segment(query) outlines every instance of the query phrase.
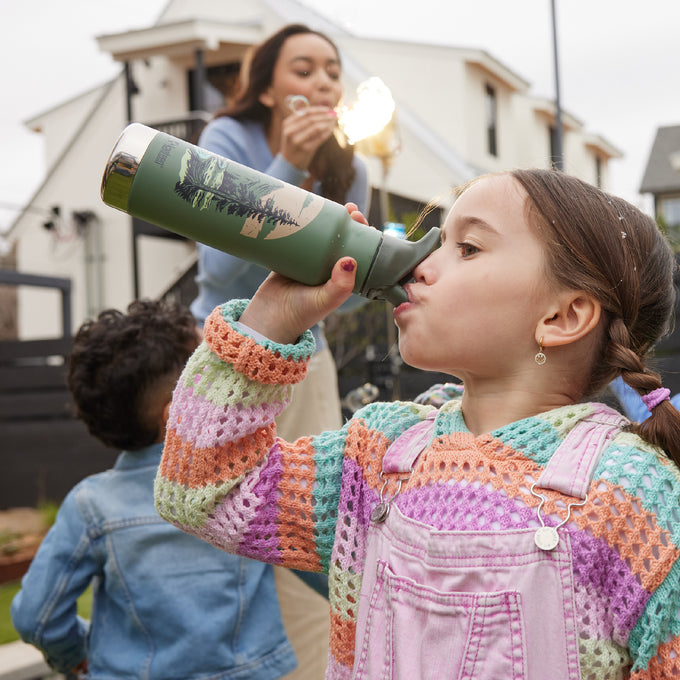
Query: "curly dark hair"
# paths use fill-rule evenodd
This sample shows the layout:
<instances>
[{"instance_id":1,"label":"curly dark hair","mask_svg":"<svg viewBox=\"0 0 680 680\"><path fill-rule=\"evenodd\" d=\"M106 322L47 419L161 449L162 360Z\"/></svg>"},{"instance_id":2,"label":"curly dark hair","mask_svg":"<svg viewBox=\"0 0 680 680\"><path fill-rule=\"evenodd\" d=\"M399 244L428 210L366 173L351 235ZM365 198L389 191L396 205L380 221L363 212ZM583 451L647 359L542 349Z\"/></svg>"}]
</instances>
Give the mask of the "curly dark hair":
<instances>
[{"instance_id":1,"label":"curly dark hair","mask_svg":"<svg viewBox=\"0 0 680 680\"><path fill-rule=\"evenodd\" d=\"M196 324L191 312L178 304L151 300L137 300L128 305L127 314L113 308L101 312L96 319L84 322L75 337L68 369L68 384L75 402L78 417L83 420L91 434L108 446L134 451L158 441L162 433L162 413L184 365L198 343Z\"/></svg>"}]
</instances>

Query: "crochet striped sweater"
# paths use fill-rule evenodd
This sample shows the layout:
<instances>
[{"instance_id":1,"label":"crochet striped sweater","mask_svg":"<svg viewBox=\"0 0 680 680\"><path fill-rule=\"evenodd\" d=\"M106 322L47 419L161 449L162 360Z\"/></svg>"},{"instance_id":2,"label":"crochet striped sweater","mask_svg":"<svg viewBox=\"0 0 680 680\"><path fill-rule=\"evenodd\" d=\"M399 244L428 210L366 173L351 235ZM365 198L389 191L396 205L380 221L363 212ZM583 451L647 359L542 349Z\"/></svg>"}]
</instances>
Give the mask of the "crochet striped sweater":
<instances>
[{"instance_id":1,"label":"crochet striped sweater","mask_svg":"<svg viewBox=\"0 0 680 680\"><path fill-rule=\"evenodd\" d=\"M369 515L379 500L381 460L391 442L433 410L433 406L400 402L371 404L355 414L341 430L288 442L277 439L274 420L289 402L292 386L303 378L314 343L308 332L293 346L251 339L236 323L247 301L232 301L216 309L205 323L205 340L189 361L174 392L162 461L156 481L156 507L165 520L225 550L270 563L329 574L331 632L327 678L350 678L354 660L356 620L362 579ZM605 451L597 467L585 506L573 508L568 525L572 546L581 678L592 679L680 677L680 474L664 455L631 433L620 432ZM394 501L403 514L440 530L475 531L538 527L537 500L528 490L574 425L594 410L586 403L557 409L507 425L487 435L473 436L466 428L458 399L443 404L436 416L432 439L417 461L413 475ZM556 526L564 517L564 505L558 493L546 490L545 521Z\"/></svg>"}]
</instances>

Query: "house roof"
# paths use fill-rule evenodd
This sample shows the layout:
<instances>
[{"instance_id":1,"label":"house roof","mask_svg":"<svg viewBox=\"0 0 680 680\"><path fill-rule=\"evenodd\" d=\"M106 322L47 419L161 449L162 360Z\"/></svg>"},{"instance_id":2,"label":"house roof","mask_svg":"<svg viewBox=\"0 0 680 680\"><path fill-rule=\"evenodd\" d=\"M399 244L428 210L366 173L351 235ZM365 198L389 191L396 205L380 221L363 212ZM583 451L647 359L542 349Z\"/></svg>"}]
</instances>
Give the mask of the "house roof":
<instances>
[{"instance_id":1,"label":"house roof","mask_svg":"<svg viewBox=\"0 0 680 680\"><path fill-rule=\"evenodd\" d=\"M657 133L652 147L640 189L641 193L659 194L680 191L680 125L661 127L657 129Z\"/></svg>"}]
</instances>

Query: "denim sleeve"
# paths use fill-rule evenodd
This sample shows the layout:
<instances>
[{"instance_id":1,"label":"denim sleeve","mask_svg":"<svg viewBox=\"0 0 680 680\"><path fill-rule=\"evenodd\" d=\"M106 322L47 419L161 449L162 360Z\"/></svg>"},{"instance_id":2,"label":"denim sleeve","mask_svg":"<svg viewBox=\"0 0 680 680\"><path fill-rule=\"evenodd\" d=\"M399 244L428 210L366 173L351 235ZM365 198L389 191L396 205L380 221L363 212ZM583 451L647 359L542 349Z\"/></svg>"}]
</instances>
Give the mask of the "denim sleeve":
<instances>
[{"instance_id":1,"label":"denim sleeve","mask_svg":"<svg viewBox=\"0 0 680 680\"><path fill-rule=\"evenodd\" d=\"M647 419L651 415L638 393L624 381L621 377L618 377L610 383L610 387L620 402L625 414L631 421L640 423Z\"/></svg>"},{"instance_id":2,"label":"denim sleeve","mask_svg":"<svg viewBox=\"0 0 680 680\"><path fill-rule=\"evenodd\" d=\"M85 525L78 511L73 490L63 502L54 524L43 541L22 581L21 588L11 604L11 615L14 626L23 640L39 649L44 655L48 664L57 671L64 672L73 668L86 658L89 623L77 616L77 598L86 590L95 572L95 565Z\"/></svg>"},{"instance_id":3,"label":"denim sleeve","mask_svg":"<svg viewBox=\"0 0 680 680\"><path fill-rule=\"evenodd\" d=\"M370 209L370 193L367 170L364 160L355 154L353 163L356 173L353 183L349 189L347 195L346 202L352 202L356 204L361 212L367 217Z\"/></svg>"},{"instance_id":4,"label":"denim sleeve","mask_svg":"<svg viewBox=\"0 0 680 680\"><path fill-rule=\"evenodd\" d=\"M329 592L328 575L318 572L312 572L292 569L293 573L312 589L327 600L329 600Z\"/></svg>"}]
</instances>

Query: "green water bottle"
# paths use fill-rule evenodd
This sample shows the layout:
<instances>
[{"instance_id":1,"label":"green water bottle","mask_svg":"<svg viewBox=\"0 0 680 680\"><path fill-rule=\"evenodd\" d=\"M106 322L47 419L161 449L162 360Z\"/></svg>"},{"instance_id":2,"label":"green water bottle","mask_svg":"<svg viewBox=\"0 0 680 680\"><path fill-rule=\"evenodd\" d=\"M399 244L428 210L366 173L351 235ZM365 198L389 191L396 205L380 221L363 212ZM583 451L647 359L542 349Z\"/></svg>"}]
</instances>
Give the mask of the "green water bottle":
<instances>
[{"instance_id":1,"label":"green water bottle","mask_svg":"<svg viewBox=\"0 0 680 680\"><path fill-rule=\"evenodd\" d=\"M265 267L304 284L318 285L328 281L334 263L343 256L352 256L357 262L355 293L371 299L379 297L397 305L408 300L402 285L409 280L416 265L439 246L441 230L433 228L417 242L402 240L352 220L344 206L138 123L133 123L122 132L107 162L102 180L101 193L104 202L115 208L181 235Z\"/></svg>"}]
</instances>

